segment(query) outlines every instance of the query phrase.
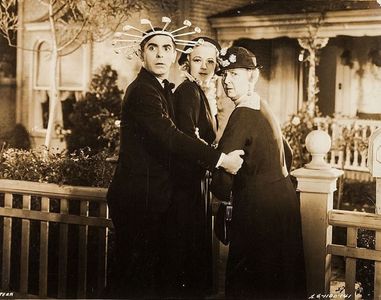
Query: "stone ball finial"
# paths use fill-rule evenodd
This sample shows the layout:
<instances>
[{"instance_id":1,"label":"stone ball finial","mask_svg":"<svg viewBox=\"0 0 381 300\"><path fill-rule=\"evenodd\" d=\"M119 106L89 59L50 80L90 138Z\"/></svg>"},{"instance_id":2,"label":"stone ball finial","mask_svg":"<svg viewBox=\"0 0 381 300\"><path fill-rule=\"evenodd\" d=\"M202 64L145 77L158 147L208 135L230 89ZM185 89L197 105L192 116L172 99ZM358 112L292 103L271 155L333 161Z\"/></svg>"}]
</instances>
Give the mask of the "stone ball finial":
<instances>
[{"instance_id":1,"label":"stone ball finial","mask_svg":"<svg viewBox=\"0 0 381 300\"><path fill-rule=\"evenodd\" d=\"M328 133L324 131L320 130L314 130L308 134L305 141L307 150L312 156L311 162L305 165L305 168L322 170L325 169L330 169L331 165L326 162L324 158L326 154L327 154L331 147L331 139Z\"/></svg>"}]
</instances>

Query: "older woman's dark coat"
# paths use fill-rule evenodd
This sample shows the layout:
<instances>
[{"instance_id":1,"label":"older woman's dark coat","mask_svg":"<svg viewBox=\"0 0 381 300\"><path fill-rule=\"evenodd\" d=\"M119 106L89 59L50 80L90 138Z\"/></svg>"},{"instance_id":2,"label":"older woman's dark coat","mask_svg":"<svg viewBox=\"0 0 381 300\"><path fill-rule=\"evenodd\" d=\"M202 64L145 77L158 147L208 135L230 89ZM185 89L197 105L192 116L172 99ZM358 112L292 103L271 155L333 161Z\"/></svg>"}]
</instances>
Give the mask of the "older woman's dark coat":
<instances>
[{"instance_id":1,"label":"older woman's dark coat","mask_svg":"<svg viewBox=\"0 0 381 300\"><path fill-rule=\"evenodd\" d=\"M266 299L290 299L305 298L305 278L300 215L299 205L296 193L289 177L283 177L278 147L269 122L260 110L244 107L238 107L233 111L219 144L219 150L226 152L238 149L245 149L244 165L235 177L219 170L213 174L212 191L220 200L229 200L231 190L233 197L232 235L230 243L226 274L226 297L241 299L247 298Z\"/></svg>"}]
</instances>

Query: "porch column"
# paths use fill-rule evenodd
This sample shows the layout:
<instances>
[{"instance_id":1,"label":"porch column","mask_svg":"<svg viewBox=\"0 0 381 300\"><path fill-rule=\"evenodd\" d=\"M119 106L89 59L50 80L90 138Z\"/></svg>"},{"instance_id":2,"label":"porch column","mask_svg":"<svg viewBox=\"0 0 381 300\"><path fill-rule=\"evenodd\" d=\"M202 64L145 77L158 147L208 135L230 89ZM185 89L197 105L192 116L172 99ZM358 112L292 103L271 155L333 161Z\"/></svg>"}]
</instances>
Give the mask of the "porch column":
<instances>
[{"instance_id":1,"label":"porch column","mask_svg":"<svg viewBox=\"0 0 381 300\"><path fill-rule=\"evenodd\" d=\"M325 161L324 157L330 149L331 145L331 140L329 136L326 132L320 130L316 130L307 135L306 142L307 150L311 153L312 159L310 163L305 165L306 167L295 170L291 174L296 177L298 183L297 188L300 193L300 204L305 261L306 267L308 296L319 294L325 294L329 293L331 272L331 255L327 253L326 248L328 244L332 242L332 227L328 223L328 217L327 212L333 208L333 193L336 189L336 184L337 180L344 172L333 168Z\"/></svg>"},{"instance_id":2,"label":"porch column","mask_svg":"<svg viewBox=\"0 0 381 300\"><path fill-rule=\"evenodd\" d=\"M307 59L309 63L308 83L307 100L307 110L312 117L315 112L315 106L317 101L317 97L316 95L319 91L317 84L316 71L316 67L319 58L317 54L319 50L327 45L329 38L307 37L309 38L298 38L299 45L309 53Z\"/></svg>"}]
</instances>

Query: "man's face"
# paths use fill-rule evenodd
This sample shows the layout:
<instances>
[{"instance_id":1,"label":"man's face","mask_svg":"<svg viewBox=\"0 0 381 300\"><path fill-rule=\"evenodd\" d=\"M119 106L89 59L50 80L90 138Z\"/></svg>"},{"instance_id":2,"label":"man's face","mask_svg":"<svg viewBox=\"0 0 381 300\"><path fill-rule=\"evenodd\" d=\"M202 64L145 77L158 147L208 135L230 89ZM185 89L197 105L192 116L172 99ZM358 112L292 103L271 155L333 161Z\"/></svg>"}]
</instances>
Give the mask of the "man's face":
<instances>
[{"instance_id":1,"label":"man's face","mask_svg":"<svg viewBox=\"0 0 381 300\"><path fill-rule=\"evenodd\" d=\"M161 79L166 79L168 78L171 65L175 62L176 56L176 52L174 44L172 40L169 36L161 35L156 35L151 38L144 46L142 54L142 59L144 66L148 71L152 73L157 77Z\"/></svg>"}]
</instances>

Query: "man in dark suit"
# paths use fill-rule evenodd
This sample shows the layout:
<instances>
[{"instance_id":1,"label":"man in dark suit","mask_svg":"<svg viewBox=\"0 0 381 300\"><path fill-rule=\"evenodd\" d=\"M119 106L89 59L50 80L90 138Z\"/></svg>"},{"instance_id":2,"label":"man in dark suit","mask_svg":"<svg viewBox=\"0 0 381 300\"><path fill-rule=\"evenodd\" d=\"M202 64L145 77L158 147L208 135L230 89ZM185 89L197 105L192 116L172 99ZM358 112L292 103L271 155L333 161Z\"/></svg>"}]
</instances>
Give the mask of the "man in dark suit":
<instances>
[{"instance_id":1,"label":"man in dark suit","mask_svg":"<svg viewBox=\"0 0 381 300\"><path fill-rule=\"evenodd\" d=\"M172 121L173 111L171 100L171 91L167 87L170 67L176 60L175 41L169 32L159 30L144 36L140 44L143 66L137 77L128 87L122 104L121 123L121 138L119 158L114 177L109 189L107 197L111 217L115 226L116 242L115 256L117 269L110 285L112 296L125 298L148 297L155 297L172 294L165 288L170 285L169 277L172 258L167 256L168 239L172 236L175 229L168 226L171 215L171 204L172 186L171 171L172 155L178 155L190 160L199 162L210 169L221 167L231 173L236 173L242 164L243 150L236 150L226 155L208 146L196 139L189 137L178 130Z\"/></svg>"}]
</instances>

